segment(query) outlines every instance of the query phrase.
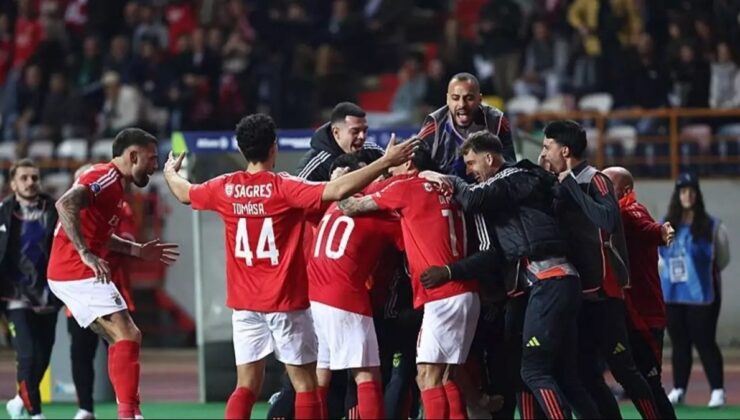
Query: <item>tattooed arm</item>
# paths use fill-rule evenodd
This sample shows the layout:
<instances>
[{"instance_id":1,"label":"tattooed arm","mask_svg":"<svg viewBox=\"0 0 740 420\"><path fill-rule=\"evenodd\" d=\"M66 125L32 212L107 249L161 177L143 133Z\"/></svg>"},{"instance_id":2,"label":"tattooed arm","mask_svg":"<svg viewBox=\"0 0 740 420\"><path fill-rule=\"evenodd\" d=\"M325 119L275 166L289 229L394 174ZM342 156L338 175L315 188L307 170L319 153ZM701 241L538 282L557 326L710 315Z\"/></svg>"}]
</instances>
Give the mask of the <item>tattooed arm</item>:
<instances>
[{"instance_id":1,"label":"tattooed arm","mask_svg":"<svg viewBox=\"0 0 740 420\"><path fill-rule=\"evenodd\" d=\"M55 206L58 212L60 223L70 241L78 252L83 263L92 269L97 279L107 282L110 281L110 269L107 262L92 253L89 249L82 232L80 217L81 210L89 206L88 193L85 186L81 185L74 185L57 201Z\"/></svg>"},{"instance_id":2,"label":"tattooed arm","mask_svg":"<svg viewBox=\"0 0 740 420\"><path fill-rule=\"evenodd\" d=\"M352 216L359 214L377 211L379 208L377 204L371 196L363 196L361 197L350 197L338 202L338 207L345 215Z\"/></svg>"},{"instance_id":3,"label":"tattooed arm","mask_svg":"<svg viewBox=\"0 0 740 420\"><path fill-rule=\"evenodd\" d=\"M123 254L135 257L139 257L141 252L141 244L121 237L113 233L107 244L108 249L114 252Z\"/></svg>"}]
</instances>

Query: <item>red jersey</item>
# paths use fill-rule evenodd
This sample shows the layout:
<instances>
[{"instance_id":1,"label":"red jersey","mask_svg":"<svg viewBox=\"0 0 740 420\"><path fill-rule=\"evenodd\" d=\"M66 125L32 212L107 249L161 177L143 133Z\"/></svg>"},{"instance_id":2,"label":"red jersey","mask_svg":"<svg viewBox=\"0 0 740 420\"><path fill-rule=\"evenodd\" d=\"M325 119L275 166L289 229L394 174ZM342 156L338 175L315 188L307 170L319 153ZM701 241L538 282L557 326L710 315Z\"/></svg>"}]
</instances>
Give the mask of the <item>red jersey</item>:
<instances>
[{"instance_id":1,"label":"red jersey","mask_svg":"<svg viewBox=\"0 0 740 420\"><path fill-rule=\"evenodd\" d=\"M631 198L627 200L620 200L620 209L622 220L624 226L630 266L630 287L625 289L625 303L630 320L633 326L638 327L642 325L652 328L664 328L666 324L665 308L660 279L658 272L658 247L664 245L661 230L661 224L655 221L644 206Z\"/></svg>"},{"instance_id":2,"label":"red jersey","mask_svg":"<svg viewBox=\"0 0 740 420\"><path fill-rule=\"evenodd\" d=\"M14 54L13 65L14 68L21 68L33 54L36 50L39 43L40 43L43 29L39 21L35 19L32 20L22 16L19 16L16 21Z\"/></svg>"},{"instance_id":3,"label":"red jersey","mask_svg":"<svg viewBox=\"0 0 740 420\"><path fill-rule=\"evenodd\" d=\"M337 208L336 204L332 204L322 219L314 238L308 267L309 285L309 299L351 312L368 316L372 316L370 297L366 283L377 266L384 262L381 258L386 249L394 245L399 248L401 244L401 231L398 219L386 214L369 214L350 217L345 215Z\"/></svg>"},{"instance_id":4,"label":"red jersey","mask_svg":"<svg viewBox=\"0 0 740 420\"><path fill-rule=\"evenodd\" d=\"M112 252L108 256L108 260L112 275L112 280L122 295L128 307L129 311L135 310L132 295L130 280L131 265L135 258L128 255ZM136 228L133 211L125 200L121 209L120 222L114 233L121 238L135 242L136 240Z\"/></svg>"},{"instance_id":5,"label":"red jersey","mask_svg":"<svg viewBox=\"0 0 740 420\"><path fill-rule=\"evenodd\" d=\"M451 198L443 195L429 182L414 175L395 177L396 181L390 183L383 189L372 196L379 208L383 210L398 211L401 217L402 234L410 271L413 293L413 304L416 309L428 302L479 290L477 281L457 281L453 280L433 289L425 289L420 282L420 274L430 266L442 266L465 257L467 241L464 214Z\"/></svg>"},{"instance_id":6,"label":"red jersey","mask_svg":"<svg viewBox=\"0 0 740 420\"><path fill-rule=\"evenodd\" d=\"M82 233L86 244L92 253L100 258L106 259L109 252L107 243L119 224L123 206L124 178L116 166L111 162L95 165L81 175L74 185L83 185L88 193L88 207L82 209L79 216ZM87 279L95 277L94 272L83 263L76 249L59 222L57 226L52 246L48 268L48 278L55 281L78 280Z\"/></svg>"},{"instance_id":7,"label":"red jersey","mask_svg":"<svg viewBox=\"0 0 740 420\"><path fill-rule=\"evenodd\" d=\"M306 270L306 261L302 247L305 221L304 210L319 209L325 184L307 181L282 173L278 174L268 171L261 171L253 174L242 171L223 175L191 188L190 197L192 208L198 210L209 210L219 213L224 221L226 258L227 306L234 309L264 312L284 312L308 308L308 284Z\"/></svg>"}]
</instances>

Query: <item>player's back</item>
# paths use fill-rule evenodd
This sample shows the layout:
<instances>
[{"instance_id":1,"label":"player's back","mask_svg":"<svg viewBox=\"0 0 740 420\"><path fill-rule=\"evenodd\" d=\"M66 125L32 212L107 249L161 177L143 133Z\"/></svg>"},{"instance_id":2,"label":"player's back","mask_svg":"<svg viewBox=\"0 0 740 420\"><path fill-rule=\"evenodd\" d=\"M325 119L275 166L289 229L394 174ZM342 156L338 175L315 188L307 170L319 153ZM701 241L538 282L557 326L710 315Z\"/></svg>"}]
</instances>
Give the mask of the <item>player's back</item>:
<instances>
[{"instance_id":1,"label":"player's back","mask_svg":"<svg viewBox=\"0 0 740 420\"><path fill-rule=\"evenodd\" d=\"M422 272L430 266L443 266L465 257L467 240L465 221L463 211L451 198L444 195L432 184L414 175L398 177L398 181L390 184L382 191L376 194L376 201L382 209L396 207L400 214L403 237L414 289L414 306L418 307L429 301L440 299L469 291L477 291L477 282L473 281L462 282L454 280L434 289L425 289L421 287L419 279ZM398 204L388 207L382 203L387 198Z\"/></svg>"},{"instance_id":2,"label":"player's back","mask_svg":"<svg viewBox=\"0 0 740 420\"><path fill-rule=\"evenodd\" d=\"M399 220L391 215L380 213L360 215L351 217L343 214L336 204L332 204L322 218L313 241L308 268L310 300L319 302L355 313L372 316L372 310L366 282L378 265L384 263L380 258L390 246L401 247L401 233Z\"/></svg>"},{"instance_id":3,"label":"player's back","mask_svg":"<svg viewBox=\"0 0 740 420\"><path fill-rule=\"evenodd\" d=\"M306 265L304 254L300 248L303 243L304 209L317 209L320 205L324 185L310 182L284 174L277 174L266 170L255 173L239 172L226 174L192 188L190 196L194 210L214 210L221 215L225 225L225 235L227 283L227 306L236 309L266 312L283 312L308 308Z\"/></svg>"}]
</instances>

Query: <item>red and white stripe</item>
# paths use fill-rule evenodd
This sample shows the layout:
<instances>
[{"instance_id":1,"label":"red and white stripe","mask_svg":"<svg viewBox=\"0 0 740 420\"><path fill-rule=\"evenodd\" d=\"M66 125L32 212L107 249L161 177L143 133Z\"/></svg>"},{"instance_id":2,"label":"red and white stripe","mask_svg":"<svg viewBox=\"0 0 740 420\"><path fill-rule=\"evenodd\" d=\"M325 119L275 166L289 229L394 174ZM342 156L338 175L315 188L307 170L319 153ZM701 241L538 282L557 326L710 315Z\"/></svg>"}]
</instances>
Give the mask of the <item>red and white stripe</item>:
<instances>
[{"instance_id":1,"label":"red and white stripe","mask_svg":"<svg viewBox=\"0 0 740 420\"><path fill-rule=\"evenodd\" d=\"M593 177L593 182L596 187L600 193L604 196L608 194L609 192L608 185L607 187L607 182L603 176L601 176L597 175Z\"/></svg>"},{"instance_id":2,"label":"red and white stripe","mask_svg":"<svg viewBox=\"0 0 740 420\"><path fill-rule=\"evenodd\" d=\"M436 130L436 125L434 122L430 122L422 127L417 136L418 137L423 139L425 137L435 132Z\"/></svg>"},{"instance_id":3,"label":"red and white stripe","mask_svg":"<svg viewBox=\"0 0 740 420\"><path fill-rule=\"evenodd\" d=\"M557 398L555 394L552 390L548 389L540 389L540 391L542 398L545 403L546 408L548 412L548 418L553 419L565 419L559 403Z\"/></svg>"},{"instance_id":4,"label":"red and white stripe","mask_svg":"<svg viewBox=\"0 0 740 420\"><path fill-rule=\"evenodd\" d=\"M112 167L107 173L99 178L92 183L100 185L100 190L96 194L96 195L103 191L106 188L114 183L119 180L120 176L117 171Z\"/></svg>"}]
</instances>

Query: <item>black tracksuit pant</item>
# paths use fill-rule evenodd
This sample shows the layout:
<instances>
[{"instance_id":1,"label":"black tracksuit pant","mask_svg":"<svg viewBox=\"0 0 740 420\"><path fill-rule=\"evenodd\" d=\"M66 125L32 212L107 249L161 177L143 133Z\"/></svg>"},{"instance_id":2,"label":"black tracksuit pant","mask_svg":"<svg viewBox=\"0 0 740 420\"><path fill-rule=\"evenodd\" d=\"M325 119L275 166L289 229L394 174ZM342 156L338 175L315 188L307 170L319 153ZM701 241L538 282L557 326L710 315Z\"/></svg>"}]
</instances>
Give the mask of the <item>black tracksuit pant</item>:
<instances>
[{"instance_id":1,"label":"black tracksuit pant","mask_svg":"<svg viewBox=\"0 0 740 420\"><path fill-rule=\"evenodd\" d=\"M619 407L611 391L605 382L600 360L605 360L613 376L622 386L643 418L657 418L658 410L650 387L635 364L630 345L627 330L624 303L621 299L609 298L602 300L592 301L584 300L579 317L579 356L581 380L590 393L603 418L621 418Z\"/></svg>"},{"instance_id":2,"label":"black tracksuit pant","mask_svg":"<svg viewBox=\"0 0 740 420\"><path fill-rule=\"evenodd\" d=\"M577 346L577 323L578 311L581 299L581 285L577 276L564 276L535 281L531 289L524 321L521 376L547 418L570 418L573 409L580 418L599 418L599 411L580 382L578 375ZM523 415L529 417L527 401L522 401Z\"/></svg>"},{"instance_id":3,"label":"black tracksuit pant","mask_svg":"<svg viewBox=\"0 0 740 420\"><path fill-rule=\"evenodd\" d=\"M658 417L662 419L675 419L676 415L674 409L667 396L661 382L662 372L662 359L664 330L660 328L653 328L649 330L639 330L632 328L628 328L629 340L635 363L640 372L647 381L652 391L658 410Z\"/></svg>"},{"instance_id":4,"label":"black tracksuit pant","mask_svg":"<svg viewBox=\"0 0 740 420\"><path fill-rule=\"evenodd\" d=\"M57 310L51 313L39 314L30 309L13 309L5 311L8 320L13 344L16 352L17 370L17 381L20 395L30 415L41 414L41 401L39 385L49 364L54 343L57 317Z\"/></svg>"}]
</instances>

